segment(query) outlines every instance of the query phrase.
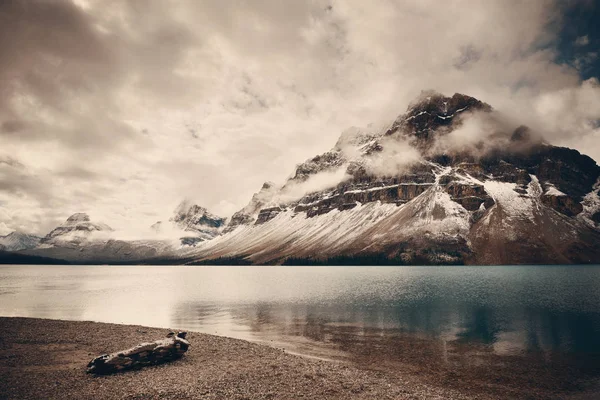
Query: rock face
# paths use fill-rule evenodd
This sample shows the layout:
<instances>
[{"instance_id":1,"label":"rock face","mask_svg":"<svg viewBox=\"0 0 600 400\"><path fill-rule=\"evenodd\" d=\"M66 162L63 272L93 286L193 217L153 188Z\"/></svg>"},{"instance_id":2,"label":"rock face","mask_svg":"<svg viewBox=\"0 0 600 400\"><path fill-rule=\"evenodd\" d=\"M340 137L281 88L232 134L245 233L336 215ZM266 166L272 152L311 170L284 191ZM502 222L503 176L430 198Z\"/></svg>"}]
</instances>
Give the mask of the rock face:
<instances>
[{"instance_id":1,"label":"rock face","mask_svg":"<svg viewBox=\"0 0 600 400\"><path fill-rule=\"evenodd\" d=\"M211 238L217 235L219 230L225 222L225 219L214 215L210 213L204 208L186 201L183 201L176 209L173 216L169 221L173 223L185 232L194 232L211 237Z\"/></svg>"},{"instance_id":2,"label":"rock face","mask_svg":"<svg viewBox=\"0 0 600 400\"><path fill-rule=\"evenodd\" d=\"M77 246L83 243L94 239L103 237L103 233L111 232L112 228L105 224L91 222L89 215L84 213L77 213L72 215L62 224L46 235L40 242L44 245Z\"/></svg>"},{"instance_id":3,"label":"rock face","mask_svg":"<svg viewBox=\"0 0 600 400\"><path fill-rule=\"evenodd\" d=\"M280 188L276 187L272 182L265 182L259 192L255 193L247 206L233 214L227 226L224 230L225 233L230 232L240 225L248 225L256 222L260 213L261 209L270 203L279 190Z\"/></svg>"},{"instance_id":4,"label":"rock face","mask_svg":"<svg viewBox=\"0 0 600 400\"><path fill-rule=\"evenodd\" d=\"M20 232L15 231L5 236L0 236L0 250L11 251L15 251L31 249L36 247L39 245L41 238L37 236L25 234Z\"/></svg>"},{"instance_id":5,"label":"rock face","mask_svg":"<svg viewBox=\"0 0 600 400\"><path fill-rule=\"evenodd\" d=\"M169 228L174 228L184 234L180 239L182 246L194 246L203 241L212 239L220 234L225 223L225 219L212 214L205 208L199 206L188 201L182 201L174 211L173 215L169 220ZM161 232L167 228L161 220L150 226L156 232Z\"/></svg>"},{"instance_id":6,"label":"rock face","mask_svg":"<svg viewBox=\"0 0 600 400\"><path fill-rule=\"evenodd\" d=\"M234 214L219 240L201 244L192 256L198 261L207 262L217 258L242 259L256 263L309 263L314 262L418 264L444 264L577 263L600 262L600 206L599 185L600 167L590 158L574 150L549 145L524 126L506 129L507 124L497 124L493 132L460 147L454 146L450 135L473 118L498 119L490 105L460 93L449 97L433 92L424 92L394 122L380 130L352 128L343 132L334 148L299 165L286 183L280 187L266 183L246 207ZM316 189L313 183L325 176L340 176L338 180Z\"/></svg>"},{"instance_id":7,"label":"rock face","mask_svg":"<svg viewBox=\"0 0 600 400\"><path fill-rule=\"evenodd\" d=\"M406 114L400 116L384 134L387 135L399 134L408 136L413 138L413 144L422 149L428 147L435 138L434 132L438 131L442 128L447 128L451 127L462 113L477 111L484 111L488 112L492 110L491 106L472 97L457 93L450 97L446 97L439 93L432 91L424 91L409 107Z\"/></svg>"}]
</instances>

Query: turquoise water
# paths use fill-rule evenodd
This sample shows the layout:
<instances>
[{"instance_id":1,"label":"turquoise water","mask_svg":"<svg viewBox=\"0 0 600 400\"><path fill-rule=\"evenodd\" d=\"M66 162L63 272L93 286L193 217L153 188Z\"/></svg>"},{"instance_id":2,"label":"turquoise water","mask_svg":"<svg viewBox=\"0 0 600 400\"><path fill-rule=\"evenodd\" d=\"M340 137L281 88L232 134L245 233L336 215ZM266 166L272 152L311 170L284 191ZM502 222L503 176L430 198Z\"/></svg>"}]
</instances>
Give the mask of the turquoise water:
<instances>
[{"instance_id":1,"label":"turquoise water","mask_svg":"<svg viewBox=\"0 0 600 400\"><path fill-rule=\"evenodd\" d=\"M342 356L347 347L341 344L355 341L380 343L382 338L413 335L438 341L481 345L496 354L542 353L585 354L600 353L600 267L586 266L424 267L200 267L178 266L169 267L127 266L0 266L0 315L122 323L193 330L272 344L305 355L328 358Z\"/></svg>"}]
</instances>

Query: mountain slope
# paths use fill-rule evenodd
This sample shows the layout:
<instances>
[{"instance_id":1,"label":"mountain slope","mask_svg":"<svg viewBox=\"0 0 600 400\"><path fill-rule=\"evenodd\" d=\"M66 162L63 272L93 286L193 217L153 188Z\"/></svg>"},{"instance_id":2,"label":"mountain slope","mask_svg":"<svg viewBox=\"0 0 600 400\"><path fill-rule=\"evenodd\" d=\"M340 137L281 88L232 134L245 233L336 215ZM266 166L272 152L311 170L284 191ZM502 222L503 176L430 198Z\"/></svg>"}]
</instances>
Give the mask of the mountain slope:
<instances>
[{"instance_id":1,"label":"mountain slope","mask_svg":"<svg viewBox=\"0 0 600 400\"><path fill-rule=\"evenodd\" d=\"M223 234L185 254L200 263L219 258L243 259L258 263L321 262L338 258L394 263L425 264L469 263L478 264L543 263L583 263L600 261L600 199L597 192L600 169L592 159L574 150L550 146L525 127L508 128L490 106L474 98L460 94L448 97L432 92L426 92L387 128L377 131L353 128L344 132L333 149L298 166L294 174L282 187L264 186L247 207L235 214Z\"/></svg>"},{"instance_id":2,"label":"mountain slope","mask_svg":"<svg viewBox=\"0 0 600 400\"><path fill-rule=\"evenodd\" d=\"M88 214L82 213L77 213L72 215L64 222L41 239L41 244L46 247L53 246L65 246L67 247L78 246L84 243L95 239L104 237L105 235L113 230L108 225L101 223L92 223Z\"/></svg>"},{"instance_id":3,"label":"mountain slope","mask_svg":"<svg viewBox=\"0 0 600 400\"><path fill-rule=\"evenodd\" d=\"M173 215L169 220L167 225L160 221L156 222L151 228L158 233L162 233L167 230L174 230L181 234L180 241L183 246L194 246L200 242L211 239L220 234L225 223L225 219L212 214L205 208L201 207L186 200L180 203L174 211Z\"/></svg>"},{"instance_id":4,"label":"mountain slope","mask_svg":"<svg viewBox=\"0 0 600 400\"><path fill-rule=\"evenodd\" d=\"M39 245L41 238L33 235L30 235L15 231L5 236L0 236L0 250L11 251L15 251L29 249L37 247Z\"/></svg>"},{"instance_id":5,"label":"mountain slope","mask_svg":"<svg viewBox=\"0 0 600 400\"><path fill-rule=\"evenodd\" d=\"M192 247L198 243L210 239L219 234L225 220L209 213L206 209L187 202L182 202L176 209L167 226L160 223L153 225L154 230L162 230L173 229L164 235L158 235L156 239L136 240L118 240L118 234L105 224L92 222L88 214L78 213L73 215L43 238L38 247L21 250L19 254L66 260L73 263L177 263L179 259L177 253L180 247Z\"/></svg>"}]
</instances>

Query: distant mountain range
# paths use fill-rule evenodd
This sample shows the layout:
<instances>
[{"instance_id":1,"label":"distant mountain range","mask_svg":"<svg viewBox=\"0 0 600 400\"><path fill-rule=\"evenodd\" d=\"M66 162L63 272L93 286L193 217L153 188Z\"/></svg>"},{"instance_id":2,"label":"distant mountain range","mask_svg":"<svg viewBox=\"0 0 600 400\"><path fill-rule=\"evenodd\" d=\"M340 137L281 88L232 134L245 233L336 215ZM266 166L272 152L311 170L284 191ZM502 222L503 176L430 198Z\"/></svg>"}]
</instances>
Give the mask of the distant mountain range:
<instances>
[{"instance_id":1,"label":"distant mountain range","mask_svg":"<svg viewBox=\"0 0 600 400\"><path fill-rule=\"evenodd\" d=\"M184 249L213 238L221 233L225 220L210 213L205 209L188 201L183 201L175 210L167 223L157 222L150 227L157 234L155 239L135 240L121 240L115 236L114 231L110 226L100 222L92 222L88 214L82 213L74 214L44 237L26 242L23 239L21 245L9 247L0 250L11 251L23 255L59 259L77 263L132 263L155 262L161 257L179 263L179 254ZM7 237L30 237L32 236L14 232Z\"/></svg>"},{"instance_id":2,"label":"distant mountain range","mask_svg":"<svg viewBox=\"0 0 600 400\"><path fill-rule=\"evenodd\" d=\"M0 236L0 250L9 251L16 251L33 248L37 247L40 243L41 238L33 235L30 235L18 232L13 232L5 236Z\"/></svg>"},{"instance_id":3,"label":"distant mountain range","mask_svg":"<svg viewBox=\"0 0 600 400\"><path fill-rule=\"evenodd\" d=\"M92 223L85 214L76 214L43 238L19 239L16 233L0 239L5 250L78 262L125 262L296 264L559 264L600 262L600 168L595 161L575 150L550 145L526 127L511 128L489 105L469 96L458 94L449 97L433 92L424 92L395 121L380 129L351 128L343 132L334 148L299 165L290 179L281 186L266 182L245 207L226 219L212 215L206 209L188 202L182 203L168 222L152 225L159 232L167 226L184 232L176 244L159 241L121 241L102 236L111 229L105 225Z\"/></svg>"}]
</instances>

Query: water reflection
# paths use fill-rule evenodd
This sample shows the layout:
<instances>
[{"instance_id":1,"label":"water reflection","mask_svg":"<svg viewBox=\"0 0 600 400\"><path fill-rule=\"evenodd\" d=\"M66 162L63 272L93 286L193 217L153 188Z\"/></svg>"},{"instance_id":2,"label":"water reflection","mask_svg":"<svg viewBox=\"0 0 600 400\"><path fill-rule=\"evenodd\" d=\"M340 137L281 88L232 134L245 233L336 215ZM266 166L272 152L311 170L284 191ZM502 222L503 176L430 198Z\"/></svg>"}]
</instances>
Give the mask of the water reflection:
<instances>
[{"instance_id":1,"label":"water reflection","mask_svg":"<svg viewBox=\"0 0 600 400\"><path fill-rule=\"evenodd\" d=\"M488 306L457 305L453 307L437 302L400 303L395 305L381 304L363 308L343 303L335 304L277 304L273 303L233 304L224 308L211 303L197 302L181 302L174 307L170 325L256 341L290 342L292 351L300 338L314 343L311 354L319 357L324 349L340 347L340 343L371 340L375 341L382 337L390 338L400 334L415 336L460 344L481 344L500 354L516 354L524 351L531 352L600 353L600 314L554 311L541 308L524 310L495 308Z\"/></svg>"},{"instance_id":2,"label":"water reflection","mask_svg":"<svg viewBox=\"0 0 600 400\"><path fill-rule=\"evenodd\" d=\"M0 315L11 315L137 324L187 329L267 343L306 355L329 358L348 358L378 354L418 360L425 351L441 363L478 363L474 359L496 355L515 355L527 353L554 354L600 354L600 268L588 267L442 267L354 268L262 267L86 267L82 266L42 267L0 267ZM472 356L473 349L477 349L477 357Z\"/></svg>"}]
</instances>

